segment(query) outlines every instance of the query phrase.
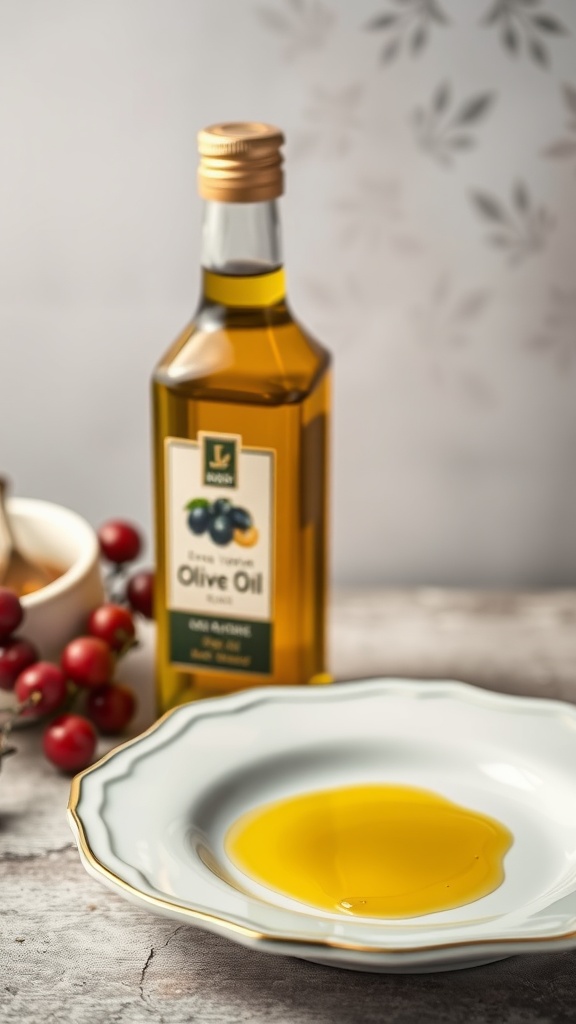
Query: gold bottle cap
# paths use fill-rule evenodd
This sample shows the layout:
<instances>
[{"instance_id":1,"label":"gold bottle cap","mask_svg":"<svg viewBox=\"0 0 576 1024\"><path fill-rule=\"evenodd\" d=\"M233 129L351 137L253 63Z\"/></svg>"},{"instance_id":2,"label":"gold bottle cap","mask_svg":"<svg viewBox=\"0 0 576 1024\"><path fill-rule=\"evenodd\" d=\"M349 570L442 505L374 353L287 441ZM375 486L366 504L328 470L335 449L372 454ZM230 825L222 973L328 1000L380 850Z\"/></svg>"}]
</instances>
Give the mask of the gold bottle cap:
<instances>
[{"instance_id":1,"label":"gold bottle cap","mask_svg":"<svg viewBox=\"0 0 576 1024\"><path fill-rule=\"evenodd\" d=\"M234 122L211 125L198 133L200 164L198 174L199 192L204 199L231 202L255 202L269 200L279 197L283 192L282 155L280 149L284 141L284 136L278 128L260 122Z\"/></svg>"}]
</instances>

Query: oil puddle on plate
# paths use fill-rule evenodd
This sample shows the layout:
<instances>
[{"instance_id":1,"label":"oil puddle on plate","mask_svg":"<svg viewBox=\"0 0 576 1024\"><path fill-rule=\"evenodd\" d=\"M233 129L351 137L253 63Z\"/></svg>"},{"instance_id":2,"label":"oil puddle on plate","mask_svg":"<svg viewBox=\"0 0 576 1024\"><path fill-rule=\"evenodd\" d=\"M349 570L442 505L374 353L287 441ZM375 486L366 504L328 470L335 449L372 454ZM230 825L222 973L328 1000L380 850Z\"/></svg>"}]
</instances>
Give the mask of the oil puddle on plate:
<instances>
[{"instance_id":1,"label":"oil puddle on plate","mask_svg":"<svg viewBox=\"0 0 576 1024\"><path fill-rule=\"evenodd\" d=\"M496 820L455 803L431 791L404 785L361 785L304 794L262 806L243 815L229 828L224 845L232 862L248 876L270 888L317 908L349 915L381 917L410 917L453 909L488 895L502 883L504 876L503 860L513 841L511 832Z\"/></svg>"}]
</instances>

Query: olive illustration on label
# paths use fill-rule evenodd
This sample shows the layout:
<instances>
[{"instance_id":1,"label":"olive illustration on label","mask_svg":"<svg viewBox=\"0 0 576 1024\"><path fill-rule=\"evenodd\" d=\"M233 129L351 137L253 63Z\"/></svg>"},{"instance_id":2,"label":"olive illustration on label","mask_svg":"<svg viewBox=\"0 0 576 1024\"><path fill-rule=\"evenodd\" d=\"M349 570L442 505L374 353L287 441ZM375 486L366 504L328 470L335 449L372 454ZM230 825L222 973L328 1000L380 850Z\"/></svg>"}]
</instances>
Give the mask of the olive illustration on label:
<instances>
[{"instance_id":1,"label":"olive illustration on label","mask_svg":"<svg viewBox=\"0 0 576 1024\"><path fill-rule=\"evenodd\" d=\"M240 531L248 531L252 525L252 518L250 514L246 509L240 507L236 507L231 510L231 518L234 528Z\"/></svg>"},{"instance_id":2,"label":"olive illustration on label","mask_svg":"<svg viewBox=\"0 0 576 1024\"><path fill-rule=\"evenodd\" d=\"M205 498L194 498L185 505L185 510L188 514L187 521L188 527L193 534L199 536L207 533L213 542L219 546L227 546L232 540L243 547L252 547L257 543L259 536L258 531L254 525L251 513L245 508L238 506L234 506L230 500L223 498L216 499L212 504Z\"/></svg>"},{"instance_id":3,"label":"olive illustration on label","mask_svg":"<svg viewBox=\"0 0 576 1024\"><path fill-rule=\"evenodd\" d=\"M212 508L214 515L225 515L230 516L232 512L233 508L232 503L227 499L217 499L213 504Z\"/></svg>"},{"instance_id":4,"label":"olive illustration on label","mask_svg":"<svg viewBox=\"0 0 576 1024\"><path fill-rule=\"evenodd\" d=\"M253 547L257 542L259 534L256 528L253 526L245 530L235 529L233 535L235 542L244 547Z\"/></svg>"},{"instance_id":5,"label":"olive illustration on label","mask_svg":"<svg viewBox=\"0 0 576 1024\"><path fill-rule=\"evenodd\" d=\"M229 516L224 514L213 517L209 526L209 532L212 540L217 544L221 546L227 545L232 539L233 535L233 528Z\"/></svg>"},{"instance_id":6,"label":"olive illustration on label","mask_svg":"<svg viewBox=\"0 0 576 1024\"><path fill-rule=\"evenodd\" d=\"M209 526L210 520L210 509L208 501L200 505L201 498L189 511L188 520L188 525L190 529L194 534L199 535L203 534Z\"/></svg>"}]
</instances>

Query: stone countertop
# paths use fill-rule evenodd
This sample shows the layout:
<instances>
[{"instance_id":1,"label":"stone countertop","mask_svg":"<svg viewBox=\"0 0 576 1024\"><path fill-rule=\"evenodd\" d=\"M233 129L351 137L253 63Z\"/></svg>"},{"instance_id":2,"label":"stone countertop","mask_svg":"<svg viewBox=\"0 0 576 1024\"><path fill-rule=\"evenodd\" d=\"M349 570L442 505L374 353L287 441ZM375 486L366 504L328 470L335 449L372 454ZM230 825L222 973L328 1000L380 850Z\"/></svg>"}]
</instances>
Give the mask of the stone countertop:
<instances>
[{"instance_id":1,"label":"stone countertop","mask_svg":"<svg viewBox=\"0 0 576 1024\"><path fill-rule=\"evenodd\" d=\"M159 918L133 907L89 877L81 866L65 816L69 782L41 758L37 730L27 729L16 733L17 756L7 759L0 781L0 1021L4 1024L176 1024L213 1022L217 1024L349 1024L384 1021L394 1024L562 1024L576 1020L576 952L518 957L480 968L442 974L397 976L361 974L253 952L221 937ZM422 589L401 591L367 590L338 593L334 601L331 632L332 668L337 678L393 675L463 679L492 689L576 701L576 591L507 593ZM126 660L123 675L139 688L141 708L136 727L141 728L151 716L151 650L154 634L148 629L141 649Z\"/></svg>"}]
</instances>

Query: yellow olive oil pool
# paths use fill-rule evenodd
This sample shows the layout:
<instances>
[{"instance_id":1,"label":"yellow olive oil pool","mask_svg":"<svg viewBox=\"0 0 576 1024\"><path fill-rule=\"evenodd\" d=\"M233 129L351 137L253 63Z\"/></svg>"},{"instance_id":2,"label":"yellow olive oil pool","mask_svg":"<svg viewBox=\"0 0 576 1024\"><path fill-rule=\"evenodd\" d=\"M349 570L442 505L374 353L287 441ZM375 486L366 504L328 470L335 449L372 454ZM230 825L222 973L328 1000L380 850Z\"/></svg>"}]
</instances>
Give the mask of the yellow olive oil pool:
<instances>
[{"instance_id":1,"label":"yellow olive oil pool","mask_svg":"<svg viewBox=\"0 0 576 1024\"><path fill-rule=\"evenodd\" d=\"M384 918L408 918L451 909L476 900L494 891L504 880L503 858L513 842L511 832L497 820L459 805L434 792L408 785L358 785L298 795L249 811L232 825L226 837L226 851L231 860L245 875L271 889L307 904L333 913Z\"/></svg>"}]
</instances>

